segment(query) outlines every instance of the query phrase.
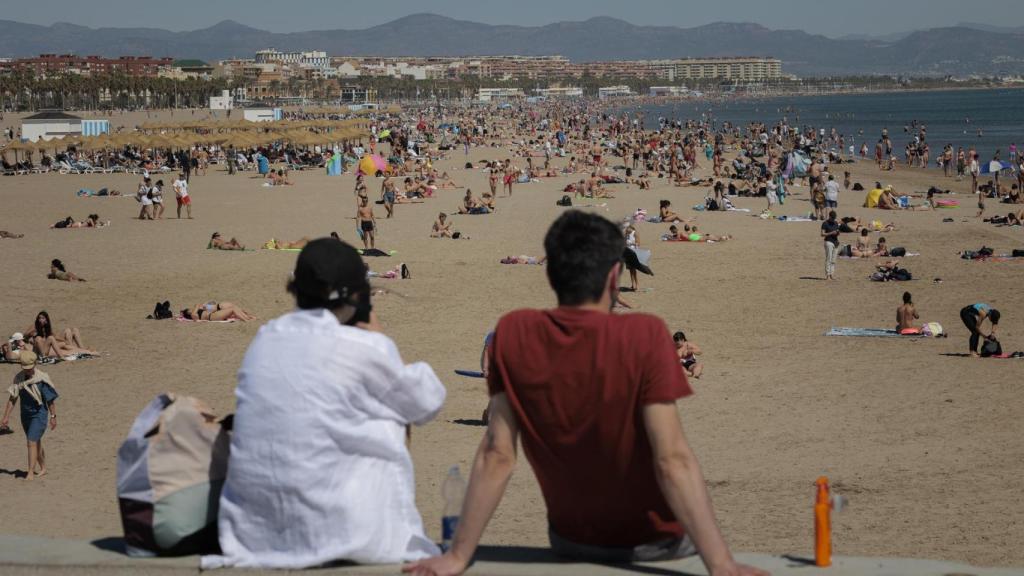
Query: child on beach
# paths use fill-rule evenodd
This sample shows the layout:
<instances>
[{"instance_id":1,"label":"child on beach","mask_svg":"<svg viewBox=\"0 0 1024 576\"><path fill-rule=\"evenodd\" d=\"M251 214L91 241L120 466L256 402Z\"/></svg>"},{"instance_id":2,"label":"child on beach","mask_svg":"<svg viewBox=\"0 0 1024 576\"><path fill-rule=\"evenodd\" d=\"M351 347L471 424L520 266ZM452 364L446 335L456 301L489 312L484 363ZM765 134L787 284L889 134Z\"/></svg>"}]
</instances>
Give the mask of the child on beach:
<instances>
[{"instance_id":1,"label":"child on beach","mask_svg":"<svg viewBox=\"0 0 1024 576\"><path fill-rule=\"evenodd\" d=\"M673 336L673 340L676 346L676 351L682 366L689 376L696 379L700 378L704 367L702 363L696 359L696 356L701 355L702 351L699 346L687 340L685 333L681 331L676 331Z\"/></svg>"}]
</instances>

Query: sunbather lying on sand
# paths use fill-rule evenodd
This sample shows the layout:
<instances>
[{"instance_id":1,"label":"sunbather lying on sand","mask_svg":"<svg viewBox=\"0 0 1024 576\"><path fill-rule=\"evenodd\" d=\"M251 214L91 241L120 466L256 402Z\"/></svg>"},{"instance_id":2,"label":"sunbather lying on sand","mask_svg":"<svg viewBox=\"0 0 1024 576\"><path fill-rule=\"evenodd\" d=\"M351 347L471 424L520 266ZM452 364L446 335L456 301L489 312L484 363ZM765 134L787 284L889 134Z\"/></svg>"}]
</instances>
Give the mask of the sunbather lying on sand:
<instances>
[{"instance_id":1,"label":"sunbather lying on sand","mask_svg":"<svg viewBox=\"0 0 1024 576\"><path fill-rule=\"evenodd\" d=\"M78 222L69 216L62 220L50 226L51 229L78 228L95 228L104 227L110 225L110 221L100 221L97 214L90 214L85 221Z\"/></svg>"},{"instance_id":2,"label":"sunbather lying on sand","mask_svg":"<svg viewBox=\"0 0 1024 576\"><path fill-rule=\"evenodd\" d=\"M213 249L235 251L245 250L245 246L239 243L236 238L233 237L229 240L224 240L219 232L214 232L207 247Z\"/></svg>"},{"instance_id":3,"label":"sunbather lying on sand","mask_svg":"<svg viewBox=\"0 0 1024 576\"><path fill-rule=\"evenodd\" d=\"M249 321L257 318L243 309L230 302L219 302L212 301L204 304L200 304L190 308L182 309L181 316L187 320L216 321L225 321L235 319L243 321Z\"/></svg>"},{"instance_id":4,"label":"sunbather lying on sand","mask_svg":"<svg viewBox=\"0 0 1024 576\"><path fill-rule=\"evenodd\" d=\"M730 235L718 236L699 232L696 225L684 225L684 229L681 233L676 225L670 226L669 233L663 236L663 240L672 241L705 242L723 242L734 238Z\"/></svg>"},{"instance_id":5,"label":"sunbather lying on sand","mask_svg":"<svg viewBox=\"0 0 1024 576\"><path fill-rule=\"evenodd\" d=\"M503 264L518 264L541 265L546 264L547 257L545 256L540 258L524 255L518 256L507 256L499 261Z\"/></svg>"},{"instance_id":6,"label":"sunbather lying on sand","mask_svg":"<svg viewBox=\"0 0 1024 576\"><path fill-rule=\"evenodd\" d=\"M291 250L302 249L311 241L308 237L304 237L296 241L280 241L272 238L263 245L263 249L274 250Z\"/></svg>"},{"instance_id":7,"label":"sunbather lying on sand","mask_svg":"<svg viewBox=\"0 0 1024 576\"><path fill-rule=\"evenodd\" d=\"M8 239L6 238L14 239L18 239L23 238L24 234L17 234L6 231L0 230L0 239Z\"/></svg>"},{"instance_id":8,"label":"sunbather lying on sand","mask_svg":"<svg viewBox=\"0 0 1024 576\"><path fill-rule=\"evenodd\" d=\"M55 259L51 261L51 267L47 278L71 282L84 282L87 281L83 278L78 277L74 274L66 271L65 267L59 259Z\"/></svg>"}]
</instances>

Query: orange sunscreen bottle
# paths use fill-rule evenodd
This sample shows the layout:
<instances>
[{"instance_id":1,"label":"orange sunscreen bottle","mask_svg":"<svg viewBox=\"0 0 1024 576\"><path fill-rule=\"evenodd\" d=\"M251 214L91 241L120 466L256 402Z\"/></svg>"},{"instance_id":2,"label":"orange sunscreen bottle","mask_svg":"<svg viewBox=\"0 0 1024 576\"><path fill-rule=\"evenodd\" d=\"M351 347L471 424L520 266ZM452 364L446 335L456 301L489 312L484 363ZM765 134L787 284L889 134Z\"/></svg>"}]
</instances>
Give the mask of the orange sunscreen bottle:
<instances>
[{"instance_id":1,"label":"orange sunscreen bottle","mask_svg":"<svg viewBox=\"0 0 1024 576\"><path fill-rule=\"evenodd\" d=\"M817 493L814 510L815 544L815 566L824 567L831 566L832 549L831 544L831 510L832 506L828 479L824 477L819 477L816 482Z\"/></svg>"}]
</instances>

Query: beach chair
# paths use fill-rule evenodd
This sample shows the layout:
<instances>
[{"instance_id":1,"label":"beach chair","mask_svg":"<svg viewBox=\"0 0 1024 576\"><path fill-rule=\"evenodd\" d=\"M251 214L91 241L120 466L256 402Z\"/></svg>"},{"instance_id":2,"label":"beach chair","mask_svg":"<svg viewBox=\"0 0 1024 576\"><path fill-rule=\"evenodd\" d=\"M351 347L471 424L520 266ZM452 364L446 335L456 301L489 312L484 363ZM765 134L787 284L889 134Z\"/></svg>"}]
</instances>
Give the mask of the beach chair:
<instances>
[{"instance_id":1,"label":"beach chair","mask_svg":"<svg viewBox=\"0 0 1024 576\"><path fill-rule=\"evenodd\" d=\"M61 160L59 163L59 167L58 171L62 174L81 174L82 172L73 166L66 160Z\"/></svg>"}]
</instances>

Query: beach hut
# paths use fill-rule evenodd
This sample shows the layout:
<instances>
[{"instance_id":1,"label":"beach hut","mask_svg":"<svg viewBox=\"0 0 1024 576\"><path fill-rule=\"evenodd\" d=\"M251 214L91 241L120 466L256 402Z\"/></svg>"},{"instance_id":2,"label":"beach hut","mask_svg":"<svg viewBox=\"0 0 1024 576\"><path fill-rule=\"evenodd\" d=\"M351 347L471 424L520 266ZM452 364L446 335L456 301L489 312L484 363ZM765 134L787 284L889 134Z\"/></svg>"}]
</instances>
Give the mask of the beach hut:
<instances>
[{"instance_id":1,"label":"beach hut","mask_svg":"<svg viewBox=\"0 0 1024 576\"><path fill-rule=\"evenodd\" d=\"M84 136L98 136L102 134L108 134L110 131L110 127L109 120L103 119L83 119L81 122L81 134Z\"/></svg>"},{"instance_id":2,"label":"beach hut","mask_svg":"<svg viewBox=\"0 0 1024 576\"><path fill-rule=\"evenodd\" d=\"M34 141L39 139L48 140L55 138L62 138L69 135L78 136L82 135L82 119L77 116L60 111L51 110L41 112L23 119L21 129L22 138L27 140Z\"/></svg>"},{"instance_id":3,"label":"beach hut","mask_svg":"<svg viewBox=\"0 0 1024 576\"><path fill-rule=\"evenodd\" d=\"M243 119L252 122L269 122L281 120L282 116L282 112L280 108L249 108L244 110L243 111Z\"/></svg>"}]
</instances>

